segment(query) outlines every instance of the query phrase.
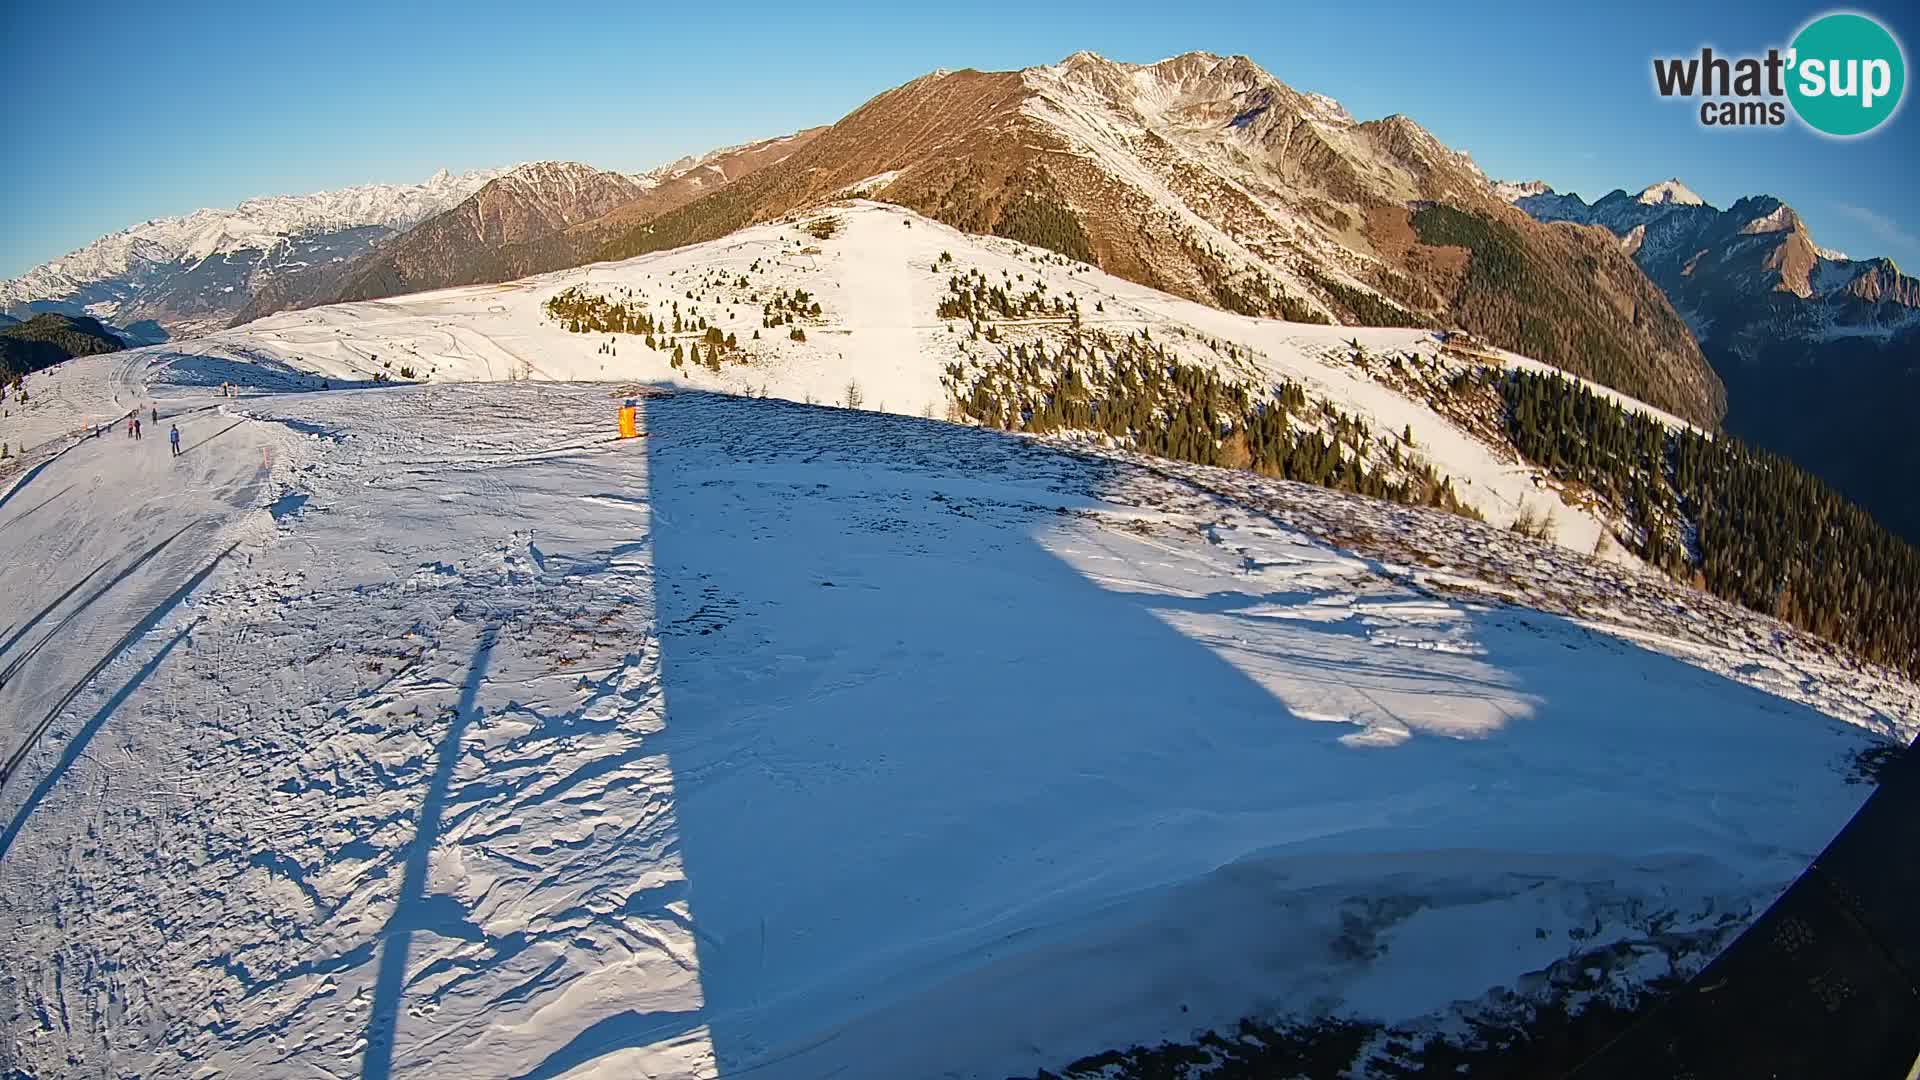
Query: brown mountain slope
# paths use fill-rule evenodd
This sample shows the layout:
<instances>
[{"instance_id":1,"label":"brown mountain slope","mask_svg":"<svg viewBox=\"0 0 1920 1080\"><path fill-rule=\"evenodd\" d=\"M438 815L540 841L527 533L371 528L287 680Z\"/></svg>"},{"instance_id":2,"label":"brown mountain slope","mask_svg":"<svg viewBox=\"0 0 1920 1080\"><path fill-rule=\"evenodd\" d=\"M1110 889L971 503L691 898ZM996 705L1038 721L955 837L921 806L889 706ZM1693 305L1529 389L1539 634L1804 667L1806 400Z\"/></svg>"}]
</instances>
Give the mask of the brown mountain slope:
<instances>
[{"instance_id":1,"label":"brown mountain slope","mask_svg":"<svg viewBox=\"0 0 1920 1080\"><path fill-rule=\"evenodd\" d=\"M969 231L998 233L1041 245L1157 288L1244 313L1371 324L1458 325L1711 426L1724 410L1724 392L1672 308L1617 245L1599 231L1542 225L1503 203L1476 166L1403 116L1359 124L1330 99L1288 88L1245 58L1193 53L1141 67L1080 53L1057 65L1016 72L936 72L879 95L784 159L716 192L626 226L596 253L616 259L704 240L859 190Z\"/></svg>"},{"instance_id":2,"label":"brown mountain slope","mask_svg":"<svg viewBox=\"0 0 1920 1080\"><path fill-rule=\"evenodd\" d=\"M468 199L403 234L383 240L363 257L346 263L317 263L275 287L263 288L230 324L237 326L277 311L343 301L367 300L458 285L500 282L593 261L612 234L708 194L791 154L821 129L813 129L684 158L634 178L576 163L546 162L520 166L490 183Z\"/></svg>"},{"instance_id":3,"label":"brown mountain slope","mask_svg":"<svg viewBox=\"0 0 1920 1080\"><path fill-rule=\"evenodd\" d=\"M679 160L649 175L655 180L652 186L638 196L596 219L581 223L569 230L576 235L610 234L652 218L714 192L769 165L776 164L805 146L811 139L827 129L823 125L784 136L721 149L702 156Z\"/></svg>"},{"instance_id":4,"label":"brown mountain slope","mask_svg":"<svg viewBox=\"0 0 1920 1080\"><path fill-rule=\"evenodd\" d=\"M518 275L511 261L500 258L501 249L595 218L643 194L646 185L630 177L571 162L542 162L519 166L489 183L451 209L428 220L370 254L349 272L337 296L342 300L364 300L458 285L505 280Z\"/></svg>"},{"instance_id":5,"label":"brown mountain slope","mask_svg":"<svg viewBox=\"0 0 1920 1080\"><path fill-rule=\"evenodd\" d=\"M497 252L497 260L517 271L489 280L506 280L535 273L571 267L601 259L603 250L618 237L635 227L723 189L798 152L826 128L816 127L788 135L713 151L698 158L681 159L647 175L652 185L639 195L603 215L560 230L508 245Z\"/></svg>"}]
</instances>

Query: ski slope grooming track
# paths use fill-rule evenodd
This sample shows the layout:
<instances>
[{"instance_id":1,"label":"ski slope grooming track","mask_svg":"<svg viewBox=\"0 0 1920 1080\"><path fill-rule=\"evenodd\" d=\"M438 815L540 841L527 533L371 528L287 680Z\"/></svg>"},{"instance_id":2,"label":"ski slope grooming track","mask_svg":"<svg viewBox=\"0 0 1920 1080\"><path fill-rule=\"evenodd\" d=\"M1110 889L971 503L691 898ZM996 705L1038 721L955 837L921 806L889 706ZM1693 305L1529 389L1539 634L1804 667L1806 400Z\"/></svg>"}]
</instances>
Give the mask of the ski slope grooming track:
<instances>
[{"instance_id":1,"label":"ski slope grooming track","mask_svg":"<svg viewBox=\"0 0 1920 1080\"><path fill-rule=\"evenodd\" d=\"M0 1072L83 1077L1003 1077L1256 1016L1357 1016L1441 1030L1478 1002L1528 999L1570 969L1617 988L1696 968L1776 896L1863 800L1855 755L1917 728L1915 687L1770 621L1662 580L1460 518L1227 472L881 414L673 389L520 381L290 394L303 378L268 361L245 400L187 418L177 465L162 447L88 439L35 482L71 492L31 515L0 507L0 545L31 568L0 601L8 651L73 618L0 692L12 740L52 717L0 795ZM246 370L230 342L144 368L165 411ZM609 442L616 406L639 395L647 439Z\"/></svg>"},{"instance_id":2,"label":"ski slope grooming track","mask_svg":"<svg viewBox=\"0 0 1920 1080\"><path fill-rule=\"evenodd\" d=\"M229 530L245 535L244 518L266 489L269 438L229 436L244 420L219 417L217 407L174 395L167 400L169 420L183 432L182 455L171 456L163 428L134 441L118 419L106 434L54 439L45 446L59 446L0 498L0 542L7 545L10 590L0 605L0 618L10 627L0 642L0 730L8 753L0 771L0 787L34 764L44 737L95 680L141 639L153 633L241 540L215 546ZM160 407L138 382L149 365L115 354L63 372L60 387L81 412L87 400L112 402L121 419ZM227 435L238 456L217 456L204 444ZM24 811L10 821L0 851L3 855L24 823ZM14 498L28 488L53 494L22 508ZM146 409L127 407L134 401L149 402Z\"/></svg>"}]
</instances>

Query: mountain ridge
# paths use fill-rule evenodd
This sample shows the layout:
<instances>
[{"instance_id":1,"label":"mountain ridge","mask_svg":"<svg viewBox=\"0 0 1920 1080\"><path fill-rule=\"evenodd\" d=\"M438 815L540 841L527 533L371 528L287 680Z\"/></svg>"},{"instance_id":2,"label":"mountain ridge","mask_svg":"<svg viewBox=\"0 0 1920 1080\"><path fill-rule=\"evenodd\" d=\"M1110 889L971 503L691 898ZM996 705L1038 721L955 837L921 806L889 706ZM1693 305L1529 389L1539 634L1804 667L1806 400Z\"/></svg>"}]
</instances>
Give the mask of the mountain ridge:
<instances>
[{"instance_id":1,"label":"mountain ridge","mask_svg":"<svg viewBox=\"0 0 1920 1080\"><path fill-rule=\"evenodd\" d=\"M534 186L511 195L496 185L520 183L511 172L379 251L368 253L348 269L336 287L316 290L302 302L275 303L271 297L249 307L232 320L235 326L278 310L332 302L379 299L411 292L468 284L500 282L591 261L606 233L630 217L647 217L676 207L726 185L805 144L818 128L716 149L700 155L683 157L642 174L616 174L577 163L545 163L546 182L562 175L588 181L593 190L568 194ZM476 224L482 219L503 213L525 218L520 227L490 233Z\"/></svg>"},{"instance_id":2,"label":"mountain ridge","mask_svg":"<svg viewBox=\"0 0 1920 1080\"><path fill-rule=\"evenodd\" d=\"M488 266L475 257L484 252L555 232L605 213L645 192L653 184L578 163L547 161L519 165L488 182L457 205L421 223L351 266L333 300L362 300L483 281L491 277Z\"/></svg>"},{"instance_id":3,"label":"mountain ridge","mask_svg":"<svg viewBox=\"0 0 1920 1080\"><path fill-rule=\"evenodd\" d=\"M1760 292L1787 292L1800 299L1844 306L1847 298L1864 302L1866 309L1834 311L1824 332L1842 337L1851 329L1868 334L1901 329L1920 307L1920 281L1902 274L1889 258L1854 259L1816 244L1806 223L1793 208L1772 195L1746 195L1724 211L1705 202L1674 180L1651 186L1634 196L1619 188L1589 205L1577 194L1559 194L1547 186L1503 185L1517 207L1543 220L1598 225L1610 230L1688 317L1697 334L1731 339L1727 344L1738 349L1756 334L1741 322L1743 303ZM1762 329L1771 334L1784 329L1778 321L1768 321ZM1740 290L1731 300L1715 294L1729 287ZM1685 197L1664 198L1675 185Z\"/></svg>"}]
</instances>

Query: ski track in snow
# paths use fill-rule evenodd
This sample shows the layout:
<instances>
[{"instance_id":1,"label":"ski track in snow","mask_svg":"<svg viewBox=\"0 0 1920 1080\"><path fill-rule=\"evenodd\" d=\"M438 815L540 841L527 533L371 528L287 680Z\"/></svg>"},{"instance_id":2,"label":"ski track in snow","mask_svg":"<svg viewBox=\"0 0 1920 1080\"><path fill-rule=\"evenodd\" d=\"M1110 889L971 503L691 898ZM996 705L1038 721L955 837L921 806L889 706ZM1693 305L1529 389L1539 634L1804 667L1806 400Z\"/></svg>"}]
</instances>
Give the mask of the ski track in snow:
<instances>
[{"instance_id":1,"label":"ski track in snow","mask_svg":"<svg viewBox=\"0 0 1920 1080\"><path fill-rule=\"evenodd\" d=\"M1867 795L1846 776L1855 750L1916 732L1915 688L1770 621L1660 579L1460 519L1240 474L873 413L682 391L641 400L647 439L611 442L616 387L526 382L310 392L269 331L72 362L35 379L35 458L0 490L0 669L0 734L25 753L0 795L0 1071L79 1076L1006 1076L1267 1011L1444 1023L1453 1005L1527 980L1587 948L1622 942L1662 971L1668 935L1727 939L1776 896ZM928 242L887 216L870 265L831 264L819 288L861 332L794 359L821 386L857 372L873 402L912 410L927 371L886 357L944 329L894 315L925 300L901 268ZM186 457L167 458L164 420L142 440L59 438L72 422L155 402L180 420ZM484 366L532 357L564 376L579 362L500 335L439 334L441 355ZM405 304L301 312L297 325L363 324ZM249 396L224 401L207 388L244 375Z\"/></svg>"}]
</instances>

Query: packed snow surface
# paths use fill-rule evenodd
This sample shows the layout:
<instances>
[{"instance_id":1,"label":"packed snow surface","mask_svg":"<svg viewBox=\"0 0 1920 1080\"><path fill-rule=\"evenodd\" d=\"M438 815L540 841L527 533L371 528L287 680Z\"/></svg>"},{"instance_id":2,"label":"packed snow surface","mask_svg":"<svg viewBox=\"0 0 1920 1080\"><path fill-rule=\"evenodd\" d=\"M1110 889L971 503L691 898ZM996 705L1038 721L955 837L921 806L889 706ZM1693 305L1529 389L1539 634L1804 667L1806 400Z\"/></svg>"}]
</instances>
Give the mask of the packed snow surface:
<instances>
[{"instance_id":1,"label":"packed snow surface","mask_svg":"<svg viewBox=\"0 0 1920 1080\"><path fill-rule=\"evenodd\" d=\"M32 378L39 405L60 421L142 410L145 436L48 437L0 487L0 734L20 753L0 796L0 1068L29 1076L1000 1077L1260 1013L1444 1022L1451 1008L1611 942L1665 971L1659 943L1685 931L1730 935L1774 898L1868 793L1847 778L1852 755L1882 736L1914 733L1914 688L1770 622L1656 578L1461 519L1233 473L1058 446L911 417L699 392L535 381L302 391L309 376L229 338L81 359ZM454 300L419 299L274 321L274 349L301 329ZM877 310L854 318L878 342L924 333ZM614 441L616 406L637 398L645 437ZM493 346L450 332L448 356L480 364Z\"/></svg>"}]
</instances>

